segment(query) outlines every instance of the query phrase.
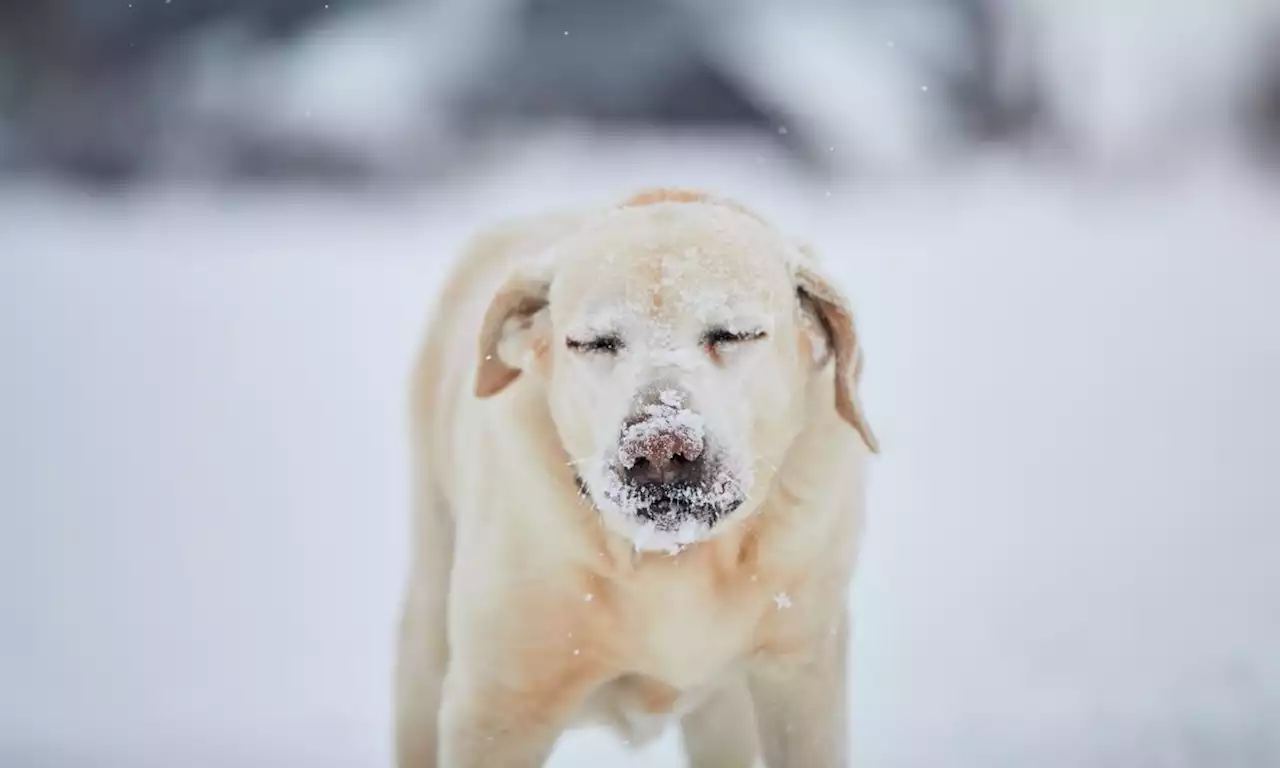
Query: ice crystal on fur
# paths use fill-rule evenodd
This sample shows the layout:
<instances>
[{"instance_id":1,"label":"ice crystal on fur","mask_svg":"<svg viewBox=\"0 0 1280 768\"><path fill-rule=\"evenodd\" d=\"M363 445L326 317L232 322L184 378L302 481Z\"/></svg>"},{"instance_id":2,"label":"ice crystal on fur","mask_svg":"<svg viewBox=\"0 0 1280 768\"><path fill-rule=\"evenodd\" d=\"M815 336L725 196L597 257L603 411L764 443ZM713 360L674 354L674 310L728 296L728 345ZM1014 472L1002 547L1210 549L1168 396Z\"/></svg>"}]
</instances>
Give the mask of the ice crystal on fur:
<instances>
[{"instance_id":1,"label":"ice crystal on fur","mask_svg":"<svg viewBox=\"0 0 1280 768\"><path fill-rule=\"evenodd\" d=\"M723 468L717 467L704 482L693 485L654 488L628 483L616 469L605 470L603 497L625 515L642 518L646 521L643 527L652 527L654 531L674 534L681 543L691 543L703 539L707 529L743 501L741 489L750 479L739 481Z\"/></svg>"},{"instance_id":2,"label":"ice crystal on fur","mask_svg":"<svg viewBox=\"0 0 1280 768\"><path fill-rule=\"evenodd\" d=\"M619 459L625 468L631 468L643 455L663 446L657 444L668 444L669 453L675 453L675 445L679 444L685 448L685 459L696 460L701 453L705 435L705 423L700 415L690 410L671 406L665 403L648 406L645 410L646 418L628 427L623 433L618 454ZM663 392L664 397L675 392Z\"/></svg>"},{"instance_id":3,"label":"ice crystal on fur","mask_svg":"<svg viewBox=\"0 0 1280 768\"><path fill-rule=\"evenodd\" d=\"M749 473L735 472L726 465L724 456L707 444L706 427L702 415L683 407L686 394L671 388L658 394L658 403L646 406L641 420L628 425L622 430L613 456L606 460L595 493L602 509L625 531L638 550L678 552L684 547L707 539L718 521L745 501L744 490L750 483ZM638 482L627 476L640 459L677 453L686 461L702 461L703 469L694 479L674 482Z\"/></svg>"}]
</instances>

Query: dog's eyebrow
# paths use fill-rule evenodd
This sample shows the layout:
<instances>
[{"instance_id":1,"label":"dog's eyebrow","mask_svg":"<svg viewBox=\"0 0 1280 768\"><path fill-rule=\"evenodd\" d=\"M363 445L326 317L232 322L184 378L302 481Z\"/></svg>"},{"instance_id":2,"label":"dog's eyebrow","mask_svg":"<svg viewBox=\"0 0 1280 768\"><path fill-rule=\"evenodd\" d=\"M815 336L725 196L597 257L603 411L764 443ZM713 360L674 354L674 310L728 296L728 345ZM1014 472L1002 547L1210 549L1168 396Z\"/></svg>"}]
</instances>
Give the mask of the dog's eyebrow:
<instances>
[{"instance_id":1,"label":"dog's eyebrow","mask_svg":"<svg viewBox=\"0 0 1280 768\"><path fill-rule=\"evenodd\" d=\"M748 332L756 330L761 330L765 332L773 332L775 323L773 315L766 313L762 313L755 309L743 307L732 307L724 306L717 311L702 313L698 318L708 330L720 329L732 332Z\"/></svg>"},{"instance_id":2,"label":"dog's eyebrow","mask_svg":"<svg viewBox=\"0 0 1280 768\"><path fill-rule=\"evenodd\" d=\"M622 310L616 307L611 306L596 311L590 312L571 324L571 335L593 335L620 334L623 324Z\"/></svg>"}]
</instances>

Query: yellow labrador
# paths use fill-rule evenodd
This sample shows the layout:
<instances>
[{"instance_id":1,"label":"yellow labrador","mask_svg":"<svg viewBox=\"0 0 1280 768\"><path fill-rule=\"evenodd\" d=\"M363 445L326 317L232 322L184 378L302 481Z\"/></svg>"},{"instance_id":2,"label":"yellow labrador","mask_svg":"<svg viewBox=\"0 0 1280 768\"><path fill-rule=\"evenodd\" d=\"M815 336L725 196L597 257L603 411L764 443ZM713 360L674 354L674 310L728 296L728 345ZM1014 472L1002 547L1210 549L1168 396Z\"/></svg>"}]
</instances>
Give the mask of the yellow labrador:
<instances>
[{"instance_id":1,"label":"yellow labrador","mask_svg":"<svg viewBox=\"0 0 1280 768\"><path fill-rule=\"evenodd\" d=\"M413 380L416 497L412 566L402 620L397 673L397 747L399 768L530 768L543 764L566 727L609 724L639 745L676 720L693 767L831 768L847 765L846 652L848 633L847 598L863 516L863 462L877 446L857 398L861 356L849 305L808 255L743 207L697 192L656 189L608 209L508 225L475 241L445 287Z\"/></svg>"}]
</instances>

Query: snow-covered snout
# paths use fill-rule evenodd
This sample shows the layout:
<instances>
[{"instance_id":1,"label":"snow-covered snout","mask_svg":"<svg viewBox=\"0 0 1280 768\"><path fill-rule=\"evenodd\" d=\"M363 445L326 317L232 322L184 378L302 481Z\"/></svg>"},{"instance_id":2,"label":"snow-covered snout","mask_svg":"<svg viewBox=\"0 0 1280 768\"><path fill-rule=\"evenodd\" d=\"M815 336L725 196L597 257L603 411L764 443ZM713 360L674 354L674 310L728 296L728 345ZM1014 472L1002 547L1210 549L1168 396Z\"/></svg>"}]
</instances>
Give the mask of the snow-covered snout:
<instances>
[{"instance_id":1,"label":"snow-covered snout","mask_svg":"<svg viewBox=\"0 0 1280 768\"><path fill-rule=\"evenodd\" d=\"M642 388L636 399L634 409L623 422L616 446L604 460L601 476L603 498L620 511L651 527L654 531L693 536L710 528L744 502L741 477L729 468L724 450L709 436L704 417L690 406L688 392L668 381L657 381Z\"/></svg>"}]
</instances>

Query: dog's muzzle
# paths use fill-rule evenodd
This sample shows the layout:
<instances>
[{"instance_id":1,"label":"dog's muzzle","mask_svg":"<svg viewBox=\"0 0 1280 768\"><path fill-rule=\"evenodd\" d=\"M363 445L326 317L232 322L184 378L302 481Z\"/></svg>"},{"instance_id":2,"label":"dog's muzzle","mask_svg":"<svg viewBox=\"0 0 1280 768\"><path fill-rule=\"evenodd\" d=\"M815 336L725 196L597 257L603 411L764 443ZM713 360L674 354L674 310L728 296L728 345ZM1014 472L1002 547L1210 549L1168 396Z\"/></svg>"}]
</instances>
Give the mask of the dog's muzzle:
<instances>
[{"instance_id":1,"label":"dog's muzzle","mask_svg":"<svg viewBox=\"0 0 1280 768\"><path fill-rule=\"evenodd\" d=\"M625 513L652 524L659 530L677 530L690 521L709 527L738 507L743 500L734 481L707 442L701 417L691 411L669 405L660 404L647 407L645 412L625 422L614 457L607 462L605 498Z\"/></svg>"}]
</instances>

